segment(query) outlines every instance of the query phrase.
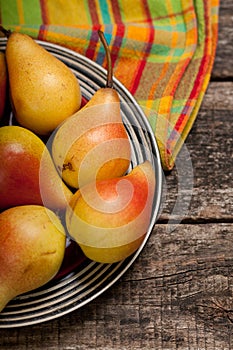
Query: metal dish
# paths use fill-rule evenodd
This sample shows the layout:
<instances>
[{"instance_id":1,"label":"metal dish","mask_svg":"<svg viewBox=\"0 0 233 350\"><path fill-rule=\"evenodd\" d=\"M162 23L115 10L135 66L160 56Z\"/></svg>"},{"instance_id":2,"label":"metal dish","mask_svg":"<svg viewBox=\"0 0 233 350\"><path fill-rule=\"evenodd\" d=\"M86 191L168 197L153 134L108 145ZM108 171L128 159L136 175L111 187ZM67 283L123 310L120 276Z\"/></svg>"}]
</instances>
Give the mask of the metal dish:
<instances>
[{"instance_id":1,"label":"metal dish","mask_svg":"<svg viewBox=\"0 0 233 350\"><path fill-rule=\"evenodd\" d=\"M123 120L131 142L132 150L132 157L131 168L147 159L152 162L156 175L156 189L150 225L146 236L140 248L131 256L120 263L110 264L100 264L89 260L82 256L77 247L75 251L67 246L67 257L66 266L56 278L41 288L17 297L9 303L5 309L0 313L0 328L10 328L31 325L51 320L73 311L81 307L90 302L97 297L116 282L130 267L141 252L149 237L156 222L158 215L161 201L162 191L162 172L159 153L156 141L147 119L140 107L126 88L116 79L114 79L114 88L118 91L121 102L121 109ZM79 80L81 87L83 97L88 101L96 90L105 85L106 74L106 70L94 62L83 56L73 51L51 43L36 41L42 46L70 67ZM0 50L5 52L6 44L6 39L0 39Z\"/></svg>"}]
</instances>

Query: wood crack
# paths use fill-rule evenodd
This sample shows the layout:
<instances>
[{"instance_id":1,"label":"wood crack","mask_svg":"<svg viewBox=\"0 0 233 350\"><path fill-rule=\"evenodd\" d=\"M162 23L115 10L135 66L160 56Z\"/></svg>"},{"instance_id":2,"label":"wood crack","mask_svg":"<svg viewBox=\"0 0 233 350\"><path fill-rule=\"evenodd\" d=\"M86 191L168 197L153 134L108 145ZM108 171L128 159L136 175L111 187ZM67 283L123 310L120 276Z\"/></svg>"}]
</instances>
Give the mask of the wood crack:
<instances>
[{"instance_id":1,"label":"wood crack","mask_svg":"<svg viewBox=\"0 0 233 350\"><path fill-rule=\"evenodd\" d=\"M127 282L125 283L143 282L156 280L163 279L167 279L176 277L190 274L191 275L194 273L206 271L209 271L210 269L209 265L205 267L199 267L200 266L198 260L196 263L198 267L199 268L195 269L189 269L182 271L178 271L174 273L168 274L162 274L158 276L147 277L143 278L133 279L124 279L123 283ZM180 282L176 280L174 283L167 283L170 285L177 285L180 283L184 284L184 280L180 281ZM214 267L215 269L222 268L222 264L218 265L215 265ZM225 266L226 270L228 268L230 268L233 266L231 264ZM185 282L191 281L193 277L189 277L191 278L185 280ZM203 261L200 263L203 264ZM208 261L207 261L208 263L210 262Z\"/></svg>"},{"instance_id":2,"label":"wood crack","mask_svg":"<svg viewBox=\"0 0 233 350\"><path fill-rule=\"evenodd\" d=\"M211 306L205 305L205 307L211 308L215 310L219 310L223 312L226 316L229 321L233 324L233 309L227 309L227 308L222 306L218 301L212 300L212 302L214 306ZM201 306L200 304L199 306ZM204 306L203 304L202 306ZM232 313L232 317L231 315Z\"/></svg>"},{"instance_id":3,"label":"wood crack","mask_svg":"<svg viewBox=\"0 0 233 350\"><path fill-rule=\"evenodd\" d=\"M206 218L190 217L182 219L181 221L177 218L169 218L169 216L164 215L159 218L158 219L156 223L159 224L163 224L167 225L168 223L171 224L177 225L178 224L187 224L191 225L204 224L233 224L233 218L231 217L211 218Z\"/></svg>"}]
</instances>

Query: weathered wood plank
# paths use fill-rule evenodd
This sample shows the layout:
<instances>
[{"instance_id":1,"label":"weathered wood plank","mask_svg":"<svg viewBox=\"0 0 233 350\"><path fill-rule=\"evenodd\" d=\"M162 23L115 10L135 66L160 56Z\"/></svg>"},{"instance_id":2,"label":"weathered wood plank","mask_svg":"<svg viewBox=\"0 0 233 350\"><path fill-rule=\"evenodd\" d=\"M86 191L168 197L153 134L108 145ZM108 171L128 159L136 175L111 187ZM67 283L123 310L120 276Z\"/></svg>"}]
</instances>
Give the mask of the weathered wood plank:
<instances>
[{"instance_id":1,"label":"weathered wood plank","mask_svg":"<svg viewBox=\"0 0 233 350\"><path fill-rule=\"evenodd\" d=\"M30 349L64 349L68 350L77 349L87 350L95 349L110 350L146 349L170 350L178 349L203 350L230 350L233 346L233 255L232 247L233 239L233 224L206 224L193 226L181 224L171 235L166 230L166 225L157 225L147 244L139 257L131 268L115 286L83 308L52 322L37 325L19 330L1 330L0 335L1 349L23 350Z\"/></svg>"},{"instance_id":2,"label":"weathered wood plank","mask_svg":"<svg viewBox=\"0 0 233 350\"><path fill-rule=\"evenodd\" d=\"M214 81L210 82L204 97L200 110L220 110L232 112L233 106L233 82L212 82ZM229 118L230 120L230 115Z\"/></svg>"},{"instance_id":3,"label":"weathered wood plank","mask_svg":"<svg viewBox=\"0 0 233 350\"><path fill-rule=\"evenodd\" d=\"M185 169L175 169L165 177L166 187L162 212L160 216L160 220L167 220L173 216L173 211L177 198L177 194L181 192L182 198L181 203L190 201L189 210L186 214L186 220L220 220L225 221L233 220L233 82L227 82L221 83L211 82L209 86L196 120L190 133L185 143L187 150L190 155L192 163L192 167L186 166L186 162L182 152L179 156L180 167ZM189 193L186 190L178 191L177 186L177 181L185 181L190 176L190 186L185 186L192 189L191 181L193 178L193 192L190 199ZM179 220L183 217L184 211L175 217ZM184 173L183 178L179 173Z\"/></svg>"},{"instance_id":4,"label":"weathered wood plank","mask_svg":"<svg viewBox=\"0 0 233 350\"><path fill-rule=\"evenodd\" d=\"M212 75L212 79L225 80L233 80L233 72L232 68L233 64L233 44L232 46L233 38L233 2L230 0L224 0L220 2L219 19L219 28L218 39L217 52L214 64Z\"/></svg>"}]
</instances>

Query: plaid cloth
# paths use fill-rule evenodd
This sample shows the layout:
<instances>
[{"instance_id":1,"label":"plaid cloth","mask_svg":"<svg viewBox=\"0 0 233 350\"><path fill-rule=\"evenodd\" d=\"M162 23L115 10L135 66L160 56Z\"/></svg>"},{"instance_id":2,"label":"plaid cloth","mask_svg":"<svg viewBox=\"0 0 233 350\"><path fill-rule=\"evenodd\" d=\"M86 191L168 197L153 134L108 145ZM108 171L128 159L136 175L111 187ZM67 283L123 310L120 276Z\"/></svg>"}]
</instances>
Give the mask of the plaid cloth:
<instances>
[{"instance_id":1,"label":"plaid cloth","mask_svg":"<svg viewBox=\"0 0 233 350\"><path fill-rule=\"evenodd\" d=\"M38 39L59 44L72 49L106 67L106 58L96 30L103 29L110 46L115 77L132 93L148 118L158 143L164 170L170 170L174 167L176 157L182 146L191 128L196 117L209 81L215 55L217 41L219 0L99 0L32 0L28 1L16 0L1 1L0 10L0 20L2 25L9 29L20 31Z\"/></svg>"}]
</instances>

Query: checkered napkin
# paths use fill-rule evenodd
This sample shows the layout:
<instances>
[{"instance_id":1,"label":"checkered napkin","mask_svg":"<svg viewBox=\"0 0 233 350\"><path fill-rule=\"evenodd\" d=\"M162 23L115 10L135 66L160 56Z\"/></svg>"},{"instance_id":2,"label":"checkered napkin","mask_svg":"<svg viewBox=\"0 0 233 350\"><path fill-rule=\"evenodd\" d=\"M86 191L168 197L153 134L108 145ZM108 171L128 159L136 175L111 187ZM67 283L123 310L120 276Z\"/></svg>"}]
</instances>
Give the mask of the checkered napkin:
<instances>
[{"instance_id":1,"label":"checkered napkin","mask_svg":"<svg viewBox=\"0 0 233 350\"><path fill-rule=\"evenodd\" d=\"M90 58L106 68L106 58L96 30L101 29L105 34L110 47L115 77L130 91L144 111L156 136L161 156L162 163L164 170L171 170L175 163L176 158L191 128L196 117L209 81L215 55L217 39L219 0L84 0L34 0L29 1L9 0L0 2L0 20L2 25L9 29L20 31L40 40L48 41L62 45Z\"/></svg>"}]
</instances>

